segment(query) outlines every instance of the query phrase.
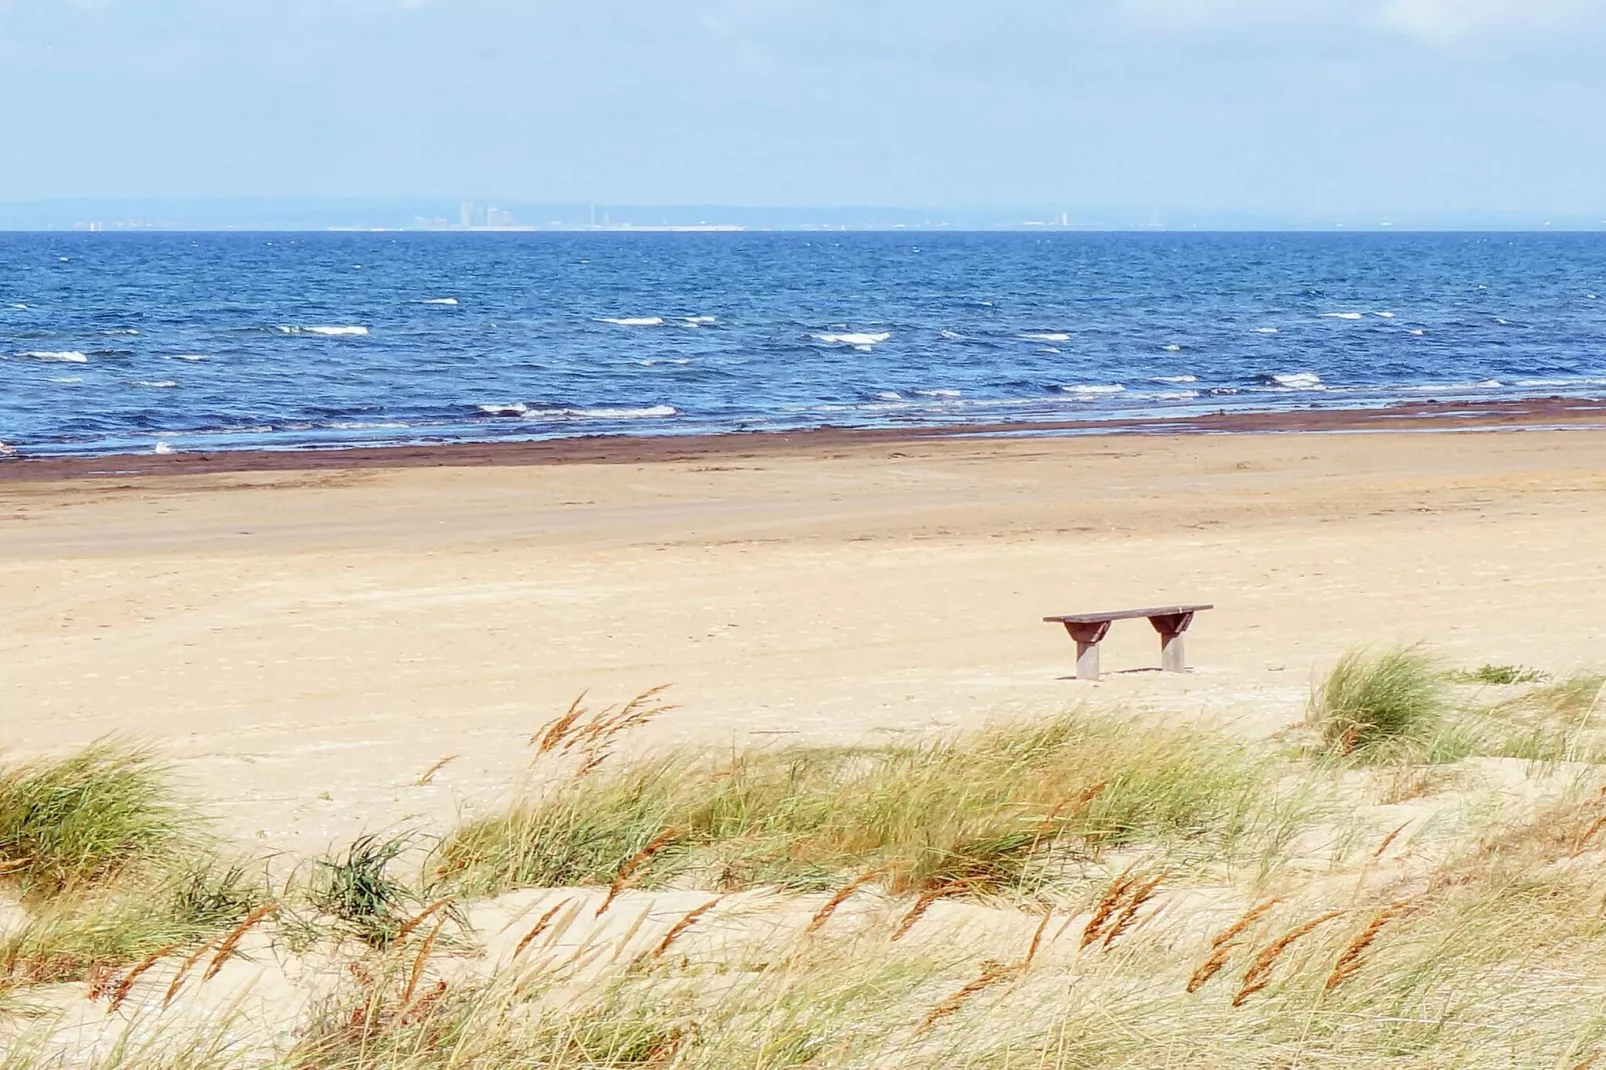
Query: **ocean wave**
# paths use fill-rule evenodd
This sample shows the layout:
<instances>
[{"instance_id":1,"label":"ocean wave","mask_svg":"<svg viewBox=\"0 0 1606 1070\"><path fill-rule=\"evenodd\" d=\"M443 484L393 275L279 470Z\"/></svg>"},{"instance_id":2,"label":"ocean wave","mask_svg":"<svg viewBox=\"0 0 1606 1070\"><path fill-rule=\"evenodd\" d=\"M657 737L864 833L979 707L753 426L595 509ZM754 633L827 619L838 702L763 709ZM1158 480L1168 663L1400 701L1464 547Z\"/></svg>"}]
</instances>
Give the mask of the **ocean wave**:
<instances>
[{"instance_id":1,"label":"ocean wave","mask_svg":"<svg viewBox=\"0 0 1606 1070\"><path fill-rule=\"evenodd\" d=\"M1061 332L1023 332L1018 337L1023 340L1046 342L1064 342L1069 341L1071 337L1069 333Z\"/></svg>"},{"instance_id":2,"label":"ocean wave","mask_svg":"<svg viewBox=\"0 0 1606 1070\"><path fill-rule=\"evenodd\" d=\"M662 317L651 316L647 317L601 317L596 321L625 327L651 327L663 325L664 321Z\"/></svg>"},{"instance_id":3,"label":"ocean wave","mask_svg":"<svg viewBox=\"0 0 1606 1070\"><path fill-rule=\"evenodd\" d=\"M914 395L924 397L954 399L962 397L962 392L956 389L946 388L937 388L933 389L918 389L913 391Z\"/></svg>"},{"instance_id":4,"label":"ocean wave","mask_svg":"<svg viewBox=\"0 0 1606 1070\"><path fill-rule=\"evenodd\" d=\"M17 302L12 302L9 307L16 310L29 310L30 306L25 303Z\"/></svg>"},{"instance_id":5,"label":"ocean wave","mask_svg":"<svg viewBox=\"0 0 1606 1070\"><path fill-rule=\"evenodd\" d=\"M27 351L18 355L23 358L54 362L81 363L87 363L89 359L88 355L79 351Z\"/></svg>"},{"instance_id":6,"label":"ocean wave","mask_svg":"<svg viewBox=\"0 0 1606 1070\"><path fill-rule=\"evenodd\" d=\"M1181 352L1183 348L1181 345L1173 343L1163 347L1165 351L1174 353Z\"/></svg>"},{"instance_id":7,"label":"ocean wave","mask_svg":"<svg viewBox=\"0 0 1606 1070\"><path fill-rule=\"evenodd\" d=\"M1280 334L1280 329L1275 327L1260 327L1254 329L1253 333L1269 335Z\"/></svg>"},{"instance_id":8,"label":"ocean wave","mask_svg":"<svg viewBox=\"0 0 1606 1070\"><path fill-rule=\"evenodd\" d=\"M1269 386L1274 386L1287 389L1325 389L1324 385L1319 375L1311 372L1299 372L1295 373L1275 373L1262 375L1257 377L1257 382Z\"/></svg>"},{"instance_id":9,"label":"ocean wave","mask_svg":"<svg viewBox=\"0 0 1606 1070\"><path fill-rule=\"evenodd\" d=\"M475 406L482 414L499 417L545 419L644 419L676 416L680 412L670 405L657 405L642 407L614 407L584 408L533 406L519 402L508 404L484 404Z\"/></svg>"},{"instance_id":10,"label":"ocean wave","mask_svg":"<svg viewBox=\"0 0 1606 1070\"><path fill-rule=\"evenodd\" d=\"M1510 385L1521 388L1546 388L1565 387L1606 386L1606 378L1596 378L1581 377L1568 379L1534 379L1516 380Z\"/></svg>"},{"instance_id":11,"label":"ocean wave","mask_svg":"<svg viewBox=\"0 0 1606 1070\"><path fill-rule=\"evenodd\" d=\"M133 385L149 388L173 388L178 385L175 381L167 380L137 380Z\"/></svg>"},{"instance_id":12,"label":"ocean wave","mask_svg":"<svg viewBox=\"0 0 1606 1070\"><path fill-rule=\"evenodd\" d=\"M1392 319L1396 318L1396 313L1388 311L1379 311L1373 313L1374 316L1385 319Z\"/></svg>"},{"instance_id":13,"label":"ocean wave","mask_svg":"<svg viewBox=\"0 0 1606 1070\"><path fill-rule=\"evenodd\" d=\"M958 332L947 329L940 330L940 337L947 340L963 340L965 336Z\"/></svg>"},{"instance_id":14,"label":"ocean wave","mask_svg":"<svg viewBox=\"0 0 1606 1070\"><path fill-rule=\"evenodd\" d=\"M276 329L285 334L298 334L307 333L330 337L347 336L366 336L371 332L367 326L349 325L351 326L280 326Z\"/></svg>"},{"instance_id":15,"label":"ocean wave","mask_svg":"<svg viewBox=\"0 0 1606 1070\"><path fill-rule=\"evenodd\" d=\"M68 377L50 377L47 381L54 383L66 385L81 384L83 381L82 377L76 376Z\"/></svg>"},{"instance_id":16,"label":"ocean wave","mask_svg":"<svg viewBox=\"0 0 1606 1070\"><path fill-rule=\"evenodd\" d=\"M1172 392L1160 392L1148 393L1140 395L1146 399L1158 401L1184 401L1197 399L1200 395L1198 391L1176 391Z\"/></svg>"},{"instance_id":17,"label":"ocean wave","mask_svg":"<svg viewBox=\"0 0 1606 1070\"><path fill-rule=\"evenodd\" d=\"M881 401L896 401L903 400L903 395L896 391L888 391L876 391L871 395L873 399Z\"/></svg>"},{"instance_id":18,"label":"ocean wave","mask_svg":"<svg viewBox=\"0 0 1606 1070\"><path fill-rule=\"evenodd\" d=\"M1178 383L1194 383L1198 381L1197 376L1189 374L1153 377L1148 381L1159 383L1177 384Z\"/></svg>"},{"instance_id":19,"label":"ocean wave","mask_svg":"<svg viewBox=\"0 0 1606 1070\"><path fill-rule=\"evenodd\" d=\"M1420 337L1424 336L1428 333L1425 329L1417 328L1410 331L1411 335Z\"/></svg>"},{"instance_id":20,"label":"ocean wave","mask_svg":"<svg viewBox=\"0 0 1606 1070\"><path fill-rule=\"evenodd\" d=\"M1365 314L1361 312L1335 312L1321 314L1321 318L1336 319L1352 321L1357 321L1365 318Z\"/></svg>"},{"instance_id":21,"label":"ocean wave","mask_svg":"<svg viewBox=\"0 0 1606 1070\"><path fill-rule=\"evenodd\" d=\"M124 328L111 329L103 330L99 333L106 336L137 336L141 333L138 329Z\"/></svg>"},{"instance_id":22,"label":"ocean wave","mask_svg":"<svg viewBox=\"0 0 1606 1070\"><path fill-rule=\"evenodd\" d=\"M1123 384L1095 384L1093 385L1060 385L1056 388L1062 392L1082 396L1110 395L1125 392L1126 388Z\"/></svg>"},{"instance_id":23,"label":"ocean wave","mask_svg":"<svg viewBox=\"0 0 1606 1070\"><path fill-rule=\"evenodd\" d=\"M690 358L646 358L632 361L633 364L644 367L649 367L661 365L673 365L682 366L691 364Z\"/></svg>"},{"instance_id":24,"label":"ocean wave","mask_svg":"<svg viewBox=\"0 0 1606 1070\"><path fill-rule=\"evenodd\" d=\"M718 317L709 315L682 316L682 322L690 326L698 326L711 325L718 322Z\"/></svg>"},{"instance_id":25,"label":"ocean wave","mask_svg":"<svg viewBox=\"0 0 1606 1070\"><path fill-rule=\"evenodd\" d=\"M890 332L868 333L848 332L846 333L832 333L814 334L812 338L829 345L848 345L859 351L871 351L875 345L885 342L893 336Z\"/></svg>"},{"instance_id":26,"label":"ocean wave","mask_svg":"<svg viewBox=\"0 0 1606 1070\"><path fill-rule=\"evenodd\" d=\"M176 354L166 357L165 359L184 361L189 362L199 362L211 360L211 356L200 354Z\"/></svg>"},{"instance_id":27,"label":"ocean wave","mask_svg":"<svg viewBox=\"0 0 1606 1070\"><path fill-rule=\"evenodd\" d=\"M458 299L450 296L445 298L440 298L424 299L421 303L426 305L445 306L457 306L459 303Z\"/></svg>"}]
</instances>

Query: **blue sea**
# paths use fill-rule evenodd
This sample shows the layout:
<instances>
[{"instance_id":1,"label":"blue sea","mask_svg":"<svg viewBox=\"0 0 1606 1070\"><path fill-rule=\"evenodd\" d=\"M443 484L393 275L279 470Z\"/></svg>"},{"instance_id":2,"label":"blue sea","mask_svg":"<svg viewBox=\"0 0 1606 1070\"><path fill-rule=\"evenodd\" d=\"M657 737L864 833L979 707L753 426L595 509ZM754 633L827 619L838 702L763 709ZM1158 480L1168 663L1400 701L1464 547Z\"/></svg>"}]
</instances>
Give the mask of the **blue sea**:
<instances>
[{"instance_id":1,"label":"blue sea","mask_svg":"<svg viewBox=\"0 0 1606 1070\"><path fill-rule=\"evenodd\" d=\"M1606 234L1382 234L952 233L0 233L0 439L25 456L310 447L815 428L1107 420L1305 408L1361 408L1429 398L1450 400L1606 395Z\"/></svg>"}]
</instances>

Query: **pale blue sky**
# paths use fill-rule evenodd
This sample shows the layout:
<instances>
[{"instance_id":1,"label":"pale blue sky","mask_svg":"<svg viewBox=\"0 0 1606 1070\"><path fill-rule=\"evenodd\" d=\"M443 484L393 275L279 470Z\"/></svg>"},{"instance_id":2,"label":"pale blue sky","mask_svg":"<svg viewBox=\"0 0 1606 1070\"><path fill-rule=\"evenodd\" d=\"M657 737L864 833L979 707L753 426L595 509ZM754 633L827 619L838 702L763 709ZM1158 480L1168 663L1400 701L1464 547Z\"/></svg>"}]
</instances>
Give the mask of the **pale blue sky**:
<instances>
[{"instance_id":1,"label":"pale blue sky","mask_svg":"<svg viewBox=\"0 0 1606 1070\"><path fill-rule=\"evenodd\" d=\"M1329 213L1443 211L1606 212L1606 0L674 0L0 0L0 197L488 196L544 202L961 205L1146 203L1223 210Z\"/></svg>"}]
</instances>

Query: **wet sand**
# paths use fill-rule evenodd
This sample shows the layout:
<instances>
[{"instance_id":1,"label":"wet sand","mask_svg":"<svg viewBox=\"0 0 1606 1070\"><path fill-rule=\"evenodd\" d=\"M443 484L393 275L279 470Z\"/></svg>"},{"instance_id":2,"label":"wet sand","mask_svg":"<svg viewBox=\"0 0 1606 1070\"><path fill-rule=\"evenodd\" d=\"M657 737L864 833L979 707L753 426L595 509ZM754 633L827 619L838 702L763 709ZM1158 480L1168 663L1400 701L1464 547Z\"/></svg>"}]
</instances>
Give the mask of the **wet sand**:
<instances>
[{"instance_id":1,"label":"wet sand","mask_svg":"<svg viewBox=\"0 0 1606 1070\"><path fill-rule=\"evenodd\" d=\"M1300 717L1311 675L1353 642L1427 641L1454 665L1515 661L1560 672L1606 659L1599 623L1606 597L1606 441L1602 405L1479 408L1453 426L1528 427L1523 433L1403 434L1385 428L1443 417L1395 409L1326 425L1208 426L1231 434L1129 433L1074 437L877 432L454 447L426 450L154 457L0 463L0 677L6 745L14 755L75 745L112 731L152 739L173 755L195 792L216 802L225 834L312 851L367 827L431 827L496 799L527 759L522 740L584 690L607 702L665 683L681 709L654 726L652 740L826 742L878 739L1084 701L1157 707L1259 736ZM1172 602L1216 602L1190 635L1191 675L1159 675L1156 638L1142 620L1116 625L1104 647L1105 682L1075 682L1070 641L1042 615ZM418 775L448 755L458 755L426 786ZM1280 428L1364 433L1283 434Z\"/></svg>"}]
</instances>

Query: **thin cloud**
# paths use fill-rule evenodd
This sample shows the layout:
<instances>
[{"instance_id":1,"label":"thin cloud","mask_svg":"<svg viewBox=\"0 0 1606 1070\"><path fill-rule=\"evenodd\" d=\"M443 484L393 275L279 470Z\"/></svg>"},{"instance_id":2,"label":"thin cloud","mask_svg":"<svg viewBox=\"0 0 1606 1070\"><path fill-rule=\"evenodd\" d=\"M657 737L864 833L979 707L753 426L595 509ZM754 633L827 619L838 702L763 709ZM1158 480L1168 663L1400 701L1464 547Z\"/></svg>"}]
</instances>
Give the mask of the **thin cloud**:
<instances>
[{"instance_id":1,"label":"thin cloud","mask_svg":"<svg viewBox=\"0 0 1606 1070\"><path fill-rule=\"evenodd\" d=\"M1121 0L1120 11L1128 23L1150 32L1186 32L1280 26L1291 29L1338 28L1354 32L1379 31L1441 46L1497 36L1545 36L1592 25L1606 25L1606 12L1598 0Z\"/></svg>"}]
</instances>

